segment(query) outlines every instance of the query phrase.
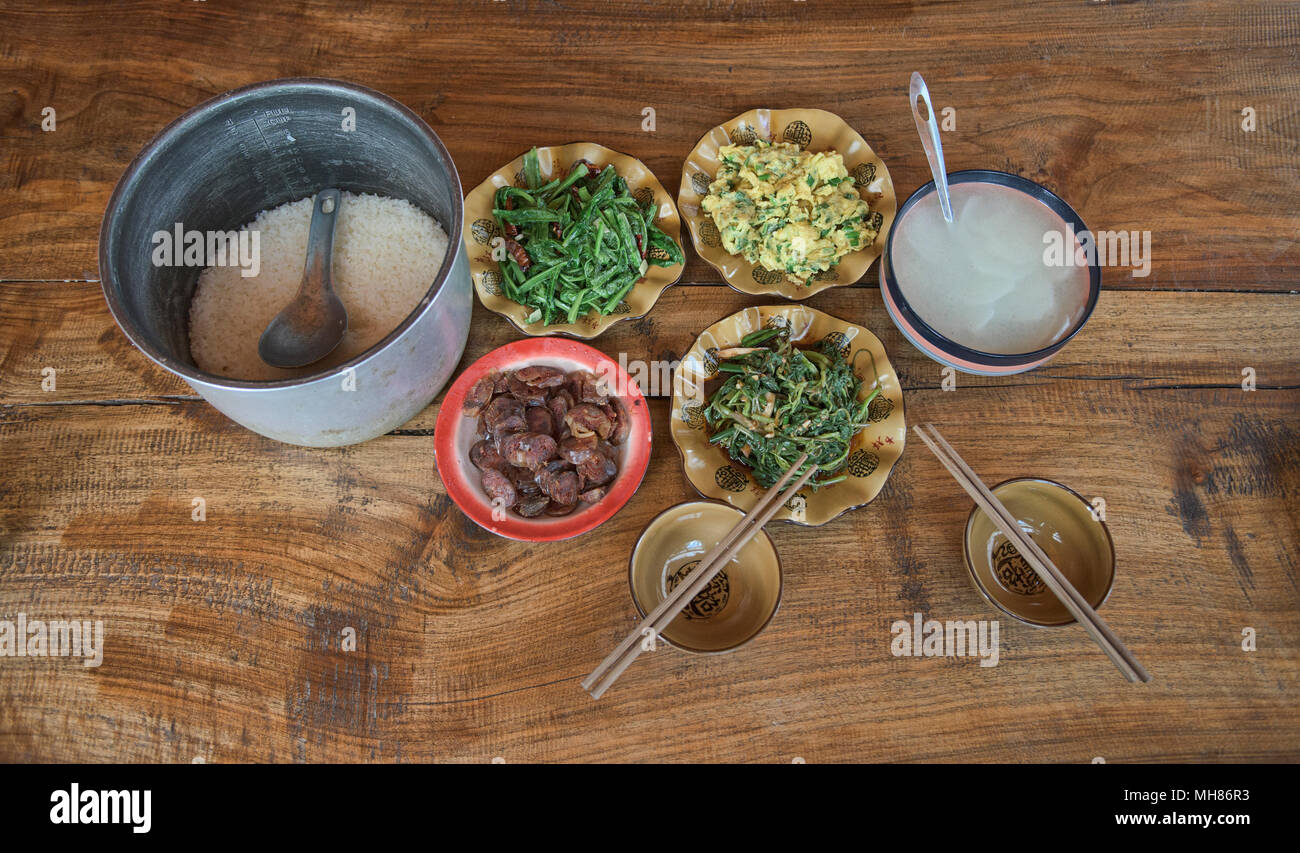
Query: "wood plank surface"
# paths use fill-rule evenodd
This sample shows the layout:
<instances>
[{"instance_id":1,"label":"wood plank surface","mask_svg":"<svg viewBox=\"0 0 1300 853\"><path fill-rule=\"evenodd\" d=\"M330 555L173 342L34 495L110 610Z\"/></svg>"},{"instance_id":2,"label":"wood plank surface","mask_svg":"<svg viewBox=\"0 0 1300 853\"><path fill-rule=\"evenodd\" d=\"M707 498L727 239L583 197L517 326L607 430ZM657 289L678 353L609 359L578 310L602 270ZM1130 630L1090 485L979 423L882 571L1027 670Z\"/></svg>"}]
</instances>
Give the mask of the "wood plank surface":
<instances>
[{"instance_id":1,"label":"wood plank surface","mask_svg":"<svg viewBox=\"0 0 1300 853\"><path fill-rule=\"evenodd\" d=\"M1035 386L1064 380L1111 379L1133 385L1157 387L1201 386L1240 388L1243 368L1253 368L1257 386L1286 389L1300 387L1300 364L1292 347L1281 345L1295 331L1298 300L1287 294L1182 293L1103 291L1093 316L1076 339L1042 369L1004 379L959 374L957 386ZM71 401L165 401L195 394L182 380L153 366L117 329L96 283L10 282L0 289L0 400L5 404L65 405ZM747 306L766 304L771 300L744 295L724 286L697 284L670 288L646 318L618 323L590 344L616 358L676 361L705 327ZM882 339L905 389L941 387L943 367L913 348L891 323L877 289L858 287L830 289L808 304L850 322L865 324ZM518 336L506 320L475 301L471 336L457 372L490 350ZM45 369L55 369L55 391L42 388ZM412 428L433 427L428 411L406 426ZM668 388L646 387L648 394L668 393Z\"/></svg>"},{"instance_id":2,"label":"wood plank surface","mask_svg":"<svg viewBox=\"0 0 1300 853\"><path fill-rule=\"evenodd\" d=\"M1041 0L981 4L780 0L686 4L475 0L421 5L417 14L402 2L268 4L249 0L127 0L97 12L88 4L28 0L0 9L0 140L0 279L96 279L97 229L111 189L135 153L175 116L208 98L248 83L284 76L328 75L372 86L407 104L429 122L450 148L467 191L530 145L589 139L642 158L675 196L684 158L706 130L755 106L825 108L857 127L889 166L900 200L930 177L906 104L908 75L922 70L938 105L955 108L956 129L943 134L949 169L1000 168L1041 181L1074 205L1092 229L1151 231L1153 260L1149 277L1107 268L1107 287L1296 290L1300 285L1300 215L1292 196L1300 177L1300 10L1291 2L1106 3ZM686 278L716 280L710 268L692 255ZM642 131L643 108L656 109L656 131ZM44 108L55 109L55 131L42 131ZM1255 110L1256 130L1242 130L1244 108Z\"/></svg>"},{"instance_id":3,"label":"wood plank surface","mask_svg":"<svg viewBox=\"0 0 1300 853\"><path fill-rule=\"evenodd\" d=\"M132 1L112 5L12 2L0 9L0 521L0 617L102 619L106 633L102 667L59 658L0 658L0 761L682 761L1300 761L1300 294L1300 215L1293 198L1300 167L1300 10L1288 3L901 2L555 3L514 0L439 5ZM668 399L651 394L654 452L644 483L624 509L594 533L546 546L504 541L476 527L449 500L432 463L437 401L390 435L341 450L288 447L240 429L134 348L112 322L96 281L97 225L112 186L137 150L182 110L234 86L285 75L327 74L379 88L417 110L448 143L467 189L529 145L588 138L641 157L674 192L684 156L708 128L752 106L818 106L843 114L885 158L901 196L929 178L903 97L911 70L923 70L939 105L956 107L957 129L943 133L950 168L1000 167L1044 182L1074 204L1092 228L1151 230L1151 276L1107 268L1098 308L1085 330L1045 367L1016 377L945 376L893 328L873 281L818 294L811 306L870 327L883 341L904 388L908 423L934 422L987 481L1042 475L1104 500L1118 558L1117 585L1101 612L1156 679L1128 686L1080 628L1035 629L1001 618L999 664L890 654L895 619L997 619L969 583L959 549L970 502L919 442L909 446L877 501L820 528L772 526L785 571L782 607L763 635L735 654L707 658L664 649L645 655L596 703L577 684L634 623L626 560L642 528L663 508L694 497L668 432ZM711 322L760 300L733 292L691 252L684 284L668 290L648 318L618 324L593 344L615 358L674 361ZM519 334L477 303L462 367ZM41 131L43 107L56 107L57 130ZM657 109L656 131L640 130L644 106ZM343 628L356 629L357 651L341 650ZM192 498L204 498L207 520L192 520ZM1245 106L1256 110L1257 130L1241 129Z\"/></svg>"},{"instance_id":4,"label":"wood plank surface","mask_svg":"<svg viewBox=\"0 0 1300 853\"><path fill-rule=\"evenodd\" d=\"M15 760L421 760L884 760L1251 760L1298 756L1296 674L1300 378L1282 329L1300 323L1292 296L1108 292L1095 322L1048 368L1017 378L960 377L955 391L942 392L937 368L898 339L874 289L836 290L818 304L881 331L906 387L909 420L936 422L990 482L1028 473L1063 480L1089 497L1104 496L1121 568L1105 615L1157 677L1148 689L1127 687L1080 630L1036 630L1001 620L1001 663L892 657L888 624L917 612L939 619L991 618L960 565L960 529L970 505L934 460L911 447L878 502L815 531L781 524L772 533L787 568L784 606L769 630L745 651L713 660L665 650L642 661L598 704L575 683L633 623L624 560L652 515L690 495L666 427L667 401L652 400L656 446L647 480L625 510L596 532L548 547L508 542L479 530L451 505L431 464L436 403L396 434L341 450L292 448L251 435L188 394L125 342L88 284L5 288L6 341L24 327L50 329L49 336L5 349L0 458L7 475L0 498L0 610L103 617L108 637L101 669L38 661L0 669L10 717L0 729L0 754ZM718 285L673 290L637 335L630 324L597 343L612 356L676 355L687 347L701 324L754 301ZM15 377L80 352L88 366L41 399ZM473 357L514 337L478 309ZM1256 365L1261 390L1242 391L1239 364ZM338 651L343 626L358 629L358 653ZM1155 297L1167 328L1152 328L1142 305ZM1241 628L1256 628L1261 651L1240 651ZM1249 335L1245 326L1268 318L1279 334ZM192 522L190 500L204 497L208 520ZM1249 313L1224 309L1228 298L1260 306ZM1186 349L1176 339L1192 330L1202 338ZM1051 709L1056 726L1037 721L1039 709ZM1223 354L1250 337L1235 360Z\"/></svg>"}]
</instances>

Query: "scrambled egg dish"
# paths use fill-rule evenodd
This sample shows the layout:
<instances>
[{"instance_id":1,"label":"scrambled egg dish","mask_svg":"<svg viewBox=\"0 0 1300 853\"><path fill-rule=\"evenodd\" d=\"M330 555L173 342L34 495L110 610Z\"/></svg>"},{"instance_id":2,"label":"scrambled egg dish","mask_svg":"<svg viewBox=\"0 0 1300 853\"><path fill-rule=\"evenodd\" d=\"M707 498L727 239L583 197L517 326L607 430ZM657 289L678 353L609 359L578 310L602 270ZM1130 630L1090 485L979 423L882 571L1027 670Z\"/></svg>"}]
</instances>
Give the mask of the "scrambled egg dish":
<instances>
[{"instance_id":1,"label":"scrambled egg dish","mask_svg":"<svg viewBox=\"0 0 1300 853\"><path fill-rule=\"evenodd\" d=\"M752 145L728 145L719 150L721 165L701 208L715 220L725 250L771 271L782 272L795 284L807 285L813 276L830 268L845 255L873 244L878 230L870 226L870 205L861 199L838 151L809 153L790 143L770 143L759 139Z\"/></svg>"}]
</instances>

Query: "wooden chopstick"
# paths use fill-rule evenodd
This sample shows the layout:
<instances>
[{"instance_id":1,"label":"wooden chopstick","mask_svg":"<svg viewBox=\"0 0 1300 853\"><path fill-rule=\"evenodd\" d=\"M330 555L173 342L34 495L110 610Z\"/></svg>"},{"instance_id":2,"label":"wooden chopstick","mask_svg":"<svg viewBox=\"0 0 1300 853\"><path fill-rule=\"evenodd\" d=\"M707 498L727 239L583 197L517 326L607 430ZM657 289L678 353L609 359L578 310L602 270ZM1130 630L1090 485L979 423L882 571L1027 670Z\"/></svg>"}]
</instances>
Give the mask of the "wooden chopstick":
<instances>
[{"instance_id":1,"label":"wooden chopstick","mask_svg":"<svg viewBox=\"0 0 1300 853\"><path fill-rule=\"evenodd\" d=\"M1067 607L1078 621L1087 625L1070 606L1062 595L1063 591L1083 612L1092 614L1092 624L1101 626L1108 635L1107 639L1112 648L1123 649L1127 654L1123 663L1116 662L1121 669L1132 680L1140 680L1145 671L1108 627L1083 596L1064 576L1033 539L1022 531L1017 520L942 436L933 425L929 424L932 436L941 445L947 456L961 471L968 481L976 485L985 499L981 507L996 525L998 515L1005 524L997 524L1006 535L1005 526L1010 526L1017 532L1017 538L1012 542L1023 555L1028 550L1054 575L1060 586L1060 591L1053 586L1050 578L1043 578L1045 582ZM1151 680L1148 674L1145 680Z\"/></svg>"},{"instance_id":2,"label":"wooden chopstick","mask_svg":"<svg viewBox=\"0 0 1300 853\"><path fill-rule=\"evenodd\" d=\"M1023 532L1016 520L932 425L929 425L934 438L943 448L942 452L919 428L915 431L953 474L987 515L1009 539L1044 582L1130 681L1150 682L1150 675L1077 590L1050 560L1033 539Z\"/></svg>"},{"instance_id":3,"label":"wooden chopstick","mask_svg":"<svg viewBox=\"0 0 1300 853\"><path fill-rule=\"evenodd\" d=\"M734 557L762 528L783 505L779 499L768 504L753 524L748 526L726 551L712 564L699 566L679 584L678 589L689 585L685 595L652 625L653 637L657 638L695 597ZM640 654L644 647L639 643L634 643L627 651L625 655L611 670L599 684L589 691L594 699L599 699L603 694ZM790 489L796 493L817 471L817 465L812 465ZM748 519L743 519L741 525L747 524Z\"/></svg>"},{"instance_id":4,"label":"wooden chopstick","mask_svg":"<svg viewBox=\"0 0 1300 853\"><path fill-rule=\"evenodd\" d=\"M1010 541L1048 587L1130 681L1146 683L1152 679L1148 672L1032 538L1025 534L1013 516L943 437L932 424L928 424L933 440L918 426L914 426L914 431Z\"/></svg>"},{"instance_id":5,"label":"wooden chopstick","mask_svg":"<svg viewBox=\"0 0 1300 853\"><path fill-rule=\"evenodd\" d=\"M590 690L597 680L612 665L635 643L644 636L644 630L653 626L656 620L674 604L685 592L684 578L653 611L649 613L636 627L581 683L584 690ZM803 453L794 464L759 500L755 507L734 526L702 559L697 569L708 566L722 554L744 530L747 523L756 517L769 502L777 495L807 458L807 453Z\"/></svg>"},{"instance_id":6,"label":"wooden chopstick","mask_svg":"<svg viewBox=\"0 0 1300 853\"><path fill-rule=\"evenodd\" d=\"M597 700L643 651L641 641L647 628L656 639L694 598L770 520L782 506L781 490L808 457L805 452L791 467L760 499L757 505L732 528L691 573L686 576L669 594L581 684ZM788 491L797 492L819 469L813 464Z\"/></svg>"}]
</instances>

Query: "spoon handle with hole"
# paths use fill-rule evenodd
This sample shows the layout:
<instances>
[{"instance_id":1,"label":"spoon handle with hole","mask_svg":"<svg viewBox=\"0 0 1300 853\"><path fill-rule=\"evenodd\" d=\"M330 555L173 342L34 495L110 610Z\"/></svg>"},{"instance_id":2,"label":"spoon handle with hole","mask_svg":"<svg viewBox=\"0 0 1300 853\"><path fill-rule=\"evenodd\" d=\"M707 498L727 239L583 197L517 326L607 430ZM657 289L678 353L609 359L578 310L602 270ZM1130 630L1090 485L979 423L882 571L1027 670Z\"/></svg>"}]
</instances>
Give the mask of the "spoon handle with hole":
<instances>
[{"instance_id":1,"label":"spoon handle with hole","mask_svg":"<svg viewBox=\"0 0 1300 853\"><path fill-rule=\"evenodd\" d=\"M299 294L333 293L331 266L335 229L337 218L336 214L341 198L341 191L335 188L327 188L319 191L314 203L315 207L310 223L307 245L308 253L300 286Z\"/></svg>"},{"instance_id":2,"label":"spoon handle with hole","mask_svg":"<svg viewBox=\"0 0 1300 853\"><path fill-rule=\"evenodd\" d=\"M909 93L911 108L936 187L945 222L952 223L953 218L941 141L938 126L935 120L933 106L927 85L919 72L912 72ZM924 116L920 105L924 104Z\"/></svg>"}]
</instances>

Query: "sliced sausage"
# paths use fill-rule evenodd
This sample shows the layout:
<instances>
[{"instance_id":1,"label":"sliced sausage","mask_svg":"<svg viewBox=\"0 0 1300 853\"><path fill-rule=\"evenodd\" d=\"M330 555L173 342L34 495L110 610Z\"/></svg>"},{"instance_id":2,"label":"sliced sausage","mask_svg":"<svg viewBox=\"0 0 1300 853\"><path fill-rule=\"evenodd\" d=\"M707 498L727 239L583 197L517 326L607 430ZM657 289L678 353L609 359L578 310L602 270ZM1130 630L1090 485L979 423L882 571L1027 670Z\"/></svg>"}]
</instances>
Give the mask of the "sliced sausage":
<instances>
[{"instance_id":1,"label":"sliced sausage","mask_svg":"<svg viewBox=\"0 0 1300 853\"><path fill-rule=\"evenodd\" d=\"M613 431L614 426L608 417L598 406L588 403L580 403L567 413L565 421L574 436L581 438L596 435L602 439L607 439Z\"/></svg>"},{"instance_id":2,"label":"sliced sausage","mask_svg":"<svg viewBox=\"0 0 1300 853\"><path fill-rule=\"evenodd\" d=\"M548 398L546 402L546 408L551 415L553 427L551 433L554 437L556 430L555 425L563 429L565 425L565 417L570 407L563 397L556 395Z\"/></svg>"},{"instance_id":3,"label":"sliced sausage","mask_svg":"<svg viewBox=\"0 0 1300 853\"><path fill-rule=\"evenodd\" d=\"M565 373L558 368L541 365L530 365L517 369L513 376L521 382L534 388L557 388L564 384L566 377Z\"/></svg>"},{"instance_id":4,"label":"sliced sausage","mask_svg":"<svg viewBox=\"0 0 1300 853\"><path fill-rule=\"evenodd\" d=\"M622 401L617 398L611 398L611 405L614 415L614 427L609 438L609 442L614 445L621 445L626 441L631 431L631 419Z\"/></svg>"},{"instance_id":5,"label":"sliced sausage","mask_svg":"<svg viewBox=\"0 0 1300 853\"><path fill-rule=\"evenodd\" d=\"M501 455L494 444L486 441L480 441L470 447L469 456L472 463L481 470L494 470L501 471L507 467L506 461Z\"/></svg>"},{"instance_id":6,"label":"sliced sausage","mask_svg":"<svg viewBox=\"0 0 1300 853\"><path fill-rule=\"evenodd\" d=\"M496 396L484 409L483 416L489 429L495 432L499 424L507 420L517 419L522 425L524 412L524 405L519 401L508 395Z\"/></svg>"},{"instance_id":7,"label":"sliced sausage","mask_svg":"<svg viewBox=\"0 0 1300 853\"><path fill-rule=\"evenodd\" d=\"M569 437L562 440L560 444L560 452L565 459L573 465L577 465L598 453L596 436L592 435L584 438Z\"/></svg>"},{"instance_id":8,"label":"sliced sausage","mask_svg":"<svg viewBox=\"0 0 1300 853\"><path fill-rule=\"evenodd\" d=\"M520 268L526 272L530 267L532 263L525 249L518 243L512 239L504 239L504 246L514 259Z\"/></svg>"},{"instance_id":9,"label":"sliced sausage","mask_svg":"<svg viewBox=\"0 0 1300 853\"><path fill-rule=\"evenodd\" d=\"M495 376L487 375L475 382L466 396L463 406L463 413L470 417L478 417L491 400L495 389Z\"/></svg>"},{"instance_id":10,"label":"sliced sausage","mask_svg":"<svg viewBox=\"0 0 1300 853\"><path fill-rule=\"evenodd\" d=\"M580 488L586 489L592 486L602 486L611 481L617 473L617 465L611 460L605 457L597 455L586 460L577 466L577 473L581 476L582 483Z\"/></svg>"},{"instance_id":11,"label":"sliced sausage","mask_svg":"<svg viewBox=\"0 0 1300 853\"><path fill-rule=\"evenodd\" d=\"M554 437L554 424L552 414L547 406L532 406L527 409L525 416L528 431Z\"/></svg>"},{"instance_id":12,"label":"sliced sausage","mask_svg":"<svg viewBox=\"0 0 1300 853\"><path fill-rule=\"evenodd\" d=\"M607 486L596 486L580 493L579 498L583 503L593 504L598 502L605 497L608 491Z\"/></svg>"},{"instance_id":13,"label":"sliced sausage","mask_svg":"<svg viewBox=\"0 0 1300 853\"><path fill-rule=\"evenodd\" d=\"M515 508L519 515L530 518L535 517L542 514L551 502L549 498L544 495L540 495L523 498Z\"/></svg>"},{"instance_id":14,"label":"sliced sausage","mask_svg":"<svg viewBox=\"0 0 1300 853\"><path fill-rule=\"evenodd\" d=\"M489 499L493 502L507 508L514 506L518 499L517 491L508 477L500 471L490 468L482 471L482 486Z\"/></svg>"},{"instance_id":15,"label":"sliced sausage","mask_svg":"<svg viewBox=\"0 0 1300 853\"><path fill-rule=\"evenodd\" d=\"M499 446L500 452L511 465L532 470L539 468L554 456L559 446L551 436L537 433L525 432L507 436Z\"/></svg>"},{"instance_id":16,"label":"sliced sausage","mask_svg":"<svg viewBox=\"0 0 1300 853\"><path fill-rule=\"evenodd\" d=\"M579 484L578 475L573 471L553 471L549 467L538 474L537 482L543 493L548 495L557 503L571 506L578 501Z\"/></svg>"},{"instance_id":17,"label":"sliced sausage","mask_svg":"<svg viewBox=\"0 0 1300 853\"><path fill-rule=\"evenodd\" d=\"M523 382L512 374L507 380L509 391L513 397L529 406L540 406L545 402L546 394L544 389L534 387Z\"/></svg>"},{"instance_id":18,"label":"sliced sausage","mask_svg":"<svg viewBox=\"0 0 1300 853\"><path fill-rule=\"evenodd\" d=\"M577 506L577 502L570 504L561 504L553 500L550 501L545 509L545 514L549 516L565 516L571 514Z\"/></svg>"},{"instance_id":19,"label":"sliced sausage","mask_svg":"<svg viewBox=\"0 0 1300 853\"><path fill-rule=\"evenodd\" d=\"M603 385L599 377L588 371L576 371L568 375L568 387L577 402L599 404L607 401L607 397L603 392Z\"/></svg>"},{"instance_id":20,"label":"sliced sausage","mask_svg":"<svg viewBox=\"0 0 1300 853\"><path fill-rule=\"evenodd\" d=\"M535 495L540 493L540 489L535 480L534 474L531 470L510 466L503 471L511 481L521 496Z\"/></svg>"}]
</instances>

